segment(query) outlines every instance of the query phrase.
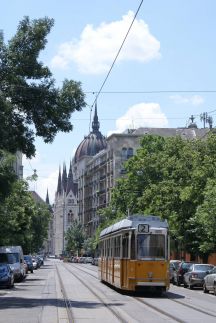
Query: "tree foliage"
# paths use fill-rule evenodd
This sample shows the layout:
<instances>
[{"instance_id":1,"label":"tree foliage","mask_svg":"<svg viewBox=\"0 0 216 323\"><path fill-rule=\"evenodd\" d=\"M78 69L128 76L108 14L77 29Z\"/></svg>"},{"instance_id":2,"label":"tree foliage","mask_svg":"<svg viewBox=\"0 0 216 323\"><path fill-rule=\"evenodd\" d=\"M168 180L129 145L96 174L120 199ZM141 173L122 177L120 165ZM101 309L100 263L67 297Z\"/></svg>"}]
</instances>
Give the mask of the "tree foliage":
<instances>
[{"instance_id":1,"label":"tree foliage","mask_svg":"<svg viewBox=\"0 0 216 323\"><path fill-rule=\"evenodd\" d=\"M211 211L211 204L214 206L216 171L216 136L210 133L206 139L188 140L177 137L165 137L147 135L143 137L140 148L135 156L128 161L125 166L128 175L119 180L113 191L112 198L111 207L124 214L132 213L155 214L169 220L171 234L180 250L184 250L189 252L194 255L203 255L212 251L215 247L215 238L214 207Z\"/></svg>"},{"instance_id":2,"label":"tree foliage","mask_svg":"<svg viewBox=\"0 0 216 323\"><path fill-rule=\"evenodd\" d=\"M84 100L84 95L81 89L81 83L71 80L64 80L62 88L55 87L55 81L49 68L39 61L39 54L44 49L47 42L46 38L54 24L54 20L47 18L31 20L26 16L19 24L15 36L5 45L4 40L3 33L0 34L0 122L1 126L0 131L0 149L4 149L13 153L19 150L26 154L27 157L32 157L35 153L34 141L36 136L42 137L46 143L52 142L55 136L59 131L68 132L72 130L72 125L70 120L71 114L75 111L80 111L86 104Z\"/></svg>"},{"instance_id":3,"label":"tree foliage","mask_svg":"<svg viewBox=\"0 0 216 323\"><path fill-rule=\"evenodd\" d=\"M4 203L3 202L8 195L10 194L12 187L13 184L16 180L17 179L13 169L14 156L2 150L0 150L0 203Z\"/></svg>"},{"instance_id":4,"label":"tree foliage","mask_svg":"<svg viewBox=\"0 0 216 323\"><path fill-rule=\"evenodd\" d=\"M21 245L25 253L33 252L37 252L42 246L45 238L46 238L49 219L49 212L47 206L36 203L33 199L30 192L28 192L28 184L21 180L16 180L13 184L10 194L5 198L4 202L0 204L0 245Z\"/></svg>"},{"instance_id":5,"label":"tree foliage","mask_svg":"<svg viewBox=\"0 0 216 323\"><path fill-rule=\"evenodd\" d=\"M85 239L85 235L83 229L82 224L76 221L74 221L70 228L67 230L66 234L66 238L67 244L66 248L69 253L76 254L80 255L81 250L83 246L83 243Z\"/></svg>"}]
</instances>

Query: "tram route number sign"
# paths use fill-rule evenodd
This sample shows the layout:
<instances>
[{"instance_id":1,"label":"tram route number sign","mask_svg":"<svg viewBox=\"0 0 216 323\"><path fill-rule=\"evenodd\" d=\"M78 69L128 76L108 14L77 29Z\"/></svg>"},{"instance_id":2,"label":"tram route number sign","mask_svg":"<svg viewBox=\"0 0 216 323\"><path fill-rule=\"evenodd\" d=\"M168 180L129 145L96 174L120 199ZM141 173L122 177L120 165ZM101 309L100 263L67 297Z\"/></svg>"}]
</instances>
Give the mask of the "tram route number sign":
<instances>
[{"instance_id":1,"label":"tram route number sign","mask_svg":"<svg viewBox=\"0 0 216 323\"><path fill-rule=\"evenodd\" d=\"M149 225L147 224L139 224L138 227L138 232L141 233L149 233Z\"/></svg>"}]
</instances>

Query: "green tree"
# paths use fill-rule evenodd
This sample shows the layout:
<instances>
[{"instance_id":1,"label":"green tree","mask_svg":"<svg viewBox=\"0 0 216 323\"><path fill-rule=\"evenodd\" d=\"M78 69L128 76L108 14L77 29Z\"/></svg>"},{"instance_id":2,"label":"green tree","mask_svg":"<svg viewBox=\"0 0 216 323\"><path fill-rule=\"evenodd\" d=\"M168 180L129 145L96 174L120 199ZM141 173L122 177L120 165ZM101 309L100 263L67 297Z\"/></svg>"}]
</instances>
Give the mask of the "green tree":
<instances>
[{"instance_id":1,"label":"green tree","mask_svg":"<svg viewBox=\"0 0 216 323\"><path fill-rule=\"evenodd\" d=\"M203 193L204 195L204 200L202 204L198 206L195 216L190 220L194 222L192 227L196 228L196 234L199 238L199 242L198 246L199 253L204 257L209 254L216 250L216 178L212 179L209 179L207 183L206 187Z\"/></svg>"},{"instance_id":2,"label":"green tree","mask_svg":"<svg viewBox=\"0 0 216 323\"><path fill-rule=\"evenodd\" d=\"M46 204L38 203L35 202L30 192L28 192L28 186L27 182L21 180L17 180L13 182L10 194L5 198L3 203L0 204L0 245L21 245L25 253L37 252L42 247L44 240L47 236L50 213Z\"/></svg>"},{"instance_id":3,"label":"green tree","mask_svg":"<svg viewBox=\"0 0 216 323\"><path fill-rule=\"evenodd\" d=\"M34 208L34 212L32 213L31 220L30 229L31 239L25 245L24 249L25 249L27 253L38 252L43 246L43 244L48 234L48 229L50 218L50 212L47 205L44 203L35 203Z\"/></svg>"},{"instance_id":4,"label":"green tree","mask_svg":"<svg viewBox=\"0 0 216 323\"><path fill-rule=\"evenodd\" d=\"M84 240L82 245L83 253L88 256L92 256L94 255L95 247L94 241L94 237L90 237Z\"/></svg>"},{"instance_id":5,"label":"green tree","mask_svg":"<svg viewBox=\"0 0 216 323\"><path fill-rule=\"evenodd\" d=\"M85 239L85 235L83 229L82 224L77 222L78 221L74 221L70 228L67 230L66 235L67 246L66 248L69 253L76 254L80 255L81 250L83 246L83 243Z\"/></svg>"},{"instance_id":6,"label":"green tree","mask_svg":"<svg viewBox=\"0 0 216 323\"><path fill-rule=\"evenodd\" d=\"M198 222L195 216L197 210L204 202L207 197L204 195L209 179L216 179L216 135L210 134L205 139L187 140L177 137L164 138L156 136L144 136L141 142L141 148L137 151L137 155L130 159L125 166L127 172L125 177L120 179L113 191L112 200L112 205L118 210L125 214L129 213L138 213L157 214L169 221L171 234L179 250L187 251L195 255L201 255L201 250L199 246L202 241L201 234L197 226Z\"/></svg>"},{"instance_id":7,"label":"green tree","mask_svg":"<svg viewBox=\"0 0 216 323\"><path fill-rule=\"evenodd\" d=\"M12 190L10 194L0 206L0 245L25 245L25 243L31 239L31 233L30 229L31 225L31 218L34 211L34 202L30 194L27 190L28 186L24 181L18 180L13 183Z\"/></svg>"},{"instance_id":8,"label":"green tree","mask_svg":"<svg viewBox=\"0 0 216 323\"><path fill-rule=\"evenodd\" d=\"M5 198L10 194L13 184L16 180L17 178L14 172L13 168L14 156L2 150L0 150L0 204L4 202Z\"/></svg>"},{"instance_id":9,"label":"green tree","mask_svg":"<svg viewBox=\"0 0 216 323\"><path fill-rule=\"evenodd\" d=\"M46 38L51 29L54 24L54 20L47 18L31 20L26 16L19 24L15 36L5 45L4 40L3 33L0 33L0 140L0 149L4 149L13 153L20 149L28 158L34 156L35 152L35 148L34 141L36 136L42 137L46 143L52 142L59 131L68 132L73 128L70 120L71 114L75 111L80 111L86 104L84 100L84 94L81 89L81 83L71 80L65 80L61 88L57 88L51 72L48 67L38 60L40 52L44 49L47 42Z\"/></svg>"}]
</instances>

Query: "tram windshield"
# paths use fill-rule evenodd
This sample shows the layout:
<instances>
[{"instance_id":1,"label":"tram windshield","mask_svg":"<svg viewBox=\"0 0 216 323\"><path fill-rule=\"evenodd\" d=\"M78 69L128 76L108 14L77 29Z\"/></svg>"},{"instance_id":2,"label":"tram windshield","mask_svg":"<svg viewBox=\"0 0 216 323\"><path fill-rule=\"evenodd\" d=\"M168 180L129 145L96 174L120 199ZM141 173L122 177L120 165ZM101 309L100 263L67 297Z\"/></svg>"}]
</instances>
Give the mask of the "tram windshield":
<instances>
[{"instance_id":1,"label":"tram windshield","mask_svg":"<svg viewBox=\"0 0 216 323\"><path fill-rule=\"evenodd\" d=\"M137 257L138 259L147 258L160 258L164 259L165 257L165 235L159 234L141 234L137 235Z\"/></svg>"}]
</instances>

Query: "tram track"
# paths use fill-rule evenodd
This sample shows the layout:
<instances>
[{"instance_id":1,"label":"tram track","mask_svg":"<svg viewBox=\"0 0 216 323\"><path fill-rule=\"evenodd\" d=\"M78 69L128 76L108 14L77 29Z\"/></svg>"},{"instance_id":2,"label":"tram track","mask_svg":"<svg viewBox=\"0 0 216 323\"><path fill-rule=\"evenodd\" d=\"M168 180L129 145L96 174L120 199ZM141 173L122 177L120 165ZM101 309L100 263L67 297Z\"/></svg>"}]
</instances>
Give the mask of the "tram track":
<instances>
[{"instance_id":1,"label":"tram track","mask_svg":"<svg viewBox=\"0 0 216 323\"><path fill-rule=\"evenodd\" d=\"M74 316L72 310L71 303L67 295L63 282L58 269L58 266L55 265L56 270L60 285L60 286L64 301L66 310L67 311L68 321L70 323L74 323Z\"/></svg>"},{"instance_id":2,"label":"tram track","mask_svg":"<svg viewBox=\"0 0 216 323\"><path fill-rule=\"evenodd\" d=\"M165 298L169 300L187 308L195 311L201 314L201 313L215 319L216 321L216 314L208 312L210 311L205 309L204 309L191 304L185 303L179 300L171 298L169 295L170 294L165 293L163 298ZM180 323L184 323L186 321L177 317L162 309L160 309L155 305L151 304L147 301L146 301L142 298L135 296L129 296L131 297L135 300L144 305L149 307L154 310L166 316L175 321ZM88 267L86 271L84 268L80 268L78 269L85 273L98 280L98 278L94 275L89 272L89 271L93 271L95 272L96 271ZM76 266L72 266L76 268L78 267Z\"/></svg>"},{"instance_id":3,"label":"tram track","mask_svg":"<svg viewBox=\"0 0 216 323\"><path fill-rule=\"evenodd\" d=\"M133 300L137 301L142 304L152 309L158 313L159 313L175 321L175 322L184 323L186 322L182 320L180 320L176 317L165 311L159 309L155 306L148 303L139 298L133 297L132 296ZM94 275L90 273L86 270L82 269L84 268L80 268L78 269L85 273L93 277L98 280L98 278ZM65 268L73 274L77 279L76 275L67 268L65 266ZM88 287L84 282L84 284L89 290L89 285ZM87 269L95 272L95 270L91 270L90 268ZM77 269L77 267L73 266L74 267ZM96 294L93 291L94 295ZM79 280L81 279L79 278L78 278ZM127 322L129 321L124 321ZM82 282L83 284L83 281Z\"/></svg>"},{"instance_id":4,"label":"tram track","mask_svg":"<svg viewBox=\"0 0 216 323\"><path fill-rule=\"evenodd\" d=\"M199 308L197 308L197 307L190 304L187 304L178 300L170 298L167 294L166 297L166 298L185 307L195 310L196 310L196 311L201 313L215 318L215 322L216 320L216 314L214 314L207 312L207 310Z\"/></svg>"},{"instance_id":5,"label":"tram track","mask_svg":"<svg viewBox=\"0 0 216 323\"><path fill-rule=\"evenodd\" d=\"M172 315L166 311L159 309L157 306L150 304L142 299L140 298L134 297L132 298L139 302L143 304L160 313L161 314L162 314L175 321L181 323L185 323L185 321L180 319L173 315Z\"/></svg>"},{"instance_id":6,"label":"tram track","mask_svg":"<svg viewBox=\"0 0 216 323\"><path fill-rule=\"evenodd\" d=\"M111 305L107 302L105 302L103 298L96 293L93 288L92 288L81 278L66 266L63 267L74 276L77 280L81 282L85 288L86 288L100 301L102 305L110 311L120 322L124 323L128 323L129 321L124 318L123 315L120 314L119 311L113 308L113 305ZM93 275L92 275L86 271L82 270L80 270L92 276L96 279L98 279Z\"/></svg>"}]
</instances>

